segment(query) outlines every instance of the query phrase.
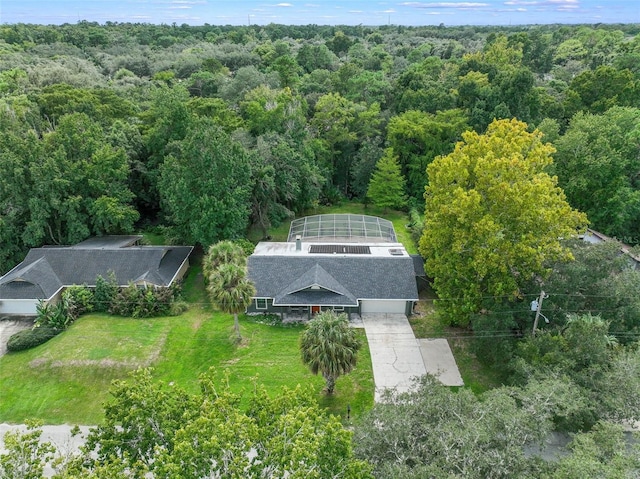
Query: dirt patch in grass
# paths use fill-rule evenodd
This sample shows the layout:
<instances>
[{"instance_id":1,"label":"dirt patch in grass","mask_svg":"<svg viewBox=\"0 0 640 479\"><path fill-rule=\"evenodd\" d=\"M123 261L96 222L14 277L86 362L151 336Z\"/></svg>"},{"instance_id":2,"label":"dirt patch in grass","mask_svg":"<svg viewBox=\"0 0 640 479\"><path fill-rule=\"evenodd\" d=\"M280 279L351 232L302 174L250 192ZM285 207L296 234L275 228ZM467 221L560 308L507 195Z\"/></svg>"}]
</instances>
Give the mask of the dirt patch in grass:
<instances>
[{"instance_id":1,"label":"dirt patch in grass","mask_svg":"<svg viewBox=\"0 0 640 479\"><path fill-rule=\"evenodd\" d=\"M195 331L199 330L203 322L204 318L203 316L198 316L193 322L191 326L191 328L194 332Z\"/></svg>"},{"instance_id":2,"label":"dirt patch in grass","mask_svg":"<svg viewBox=\"0 0 640 479\"><path fill-rule=\"evenodd\" d=\"M114 368L133 369L149 367L157 363L159 359L167 337L166 331L158 338L154 347L145 358L139 358L135 360L118 360L106 357L99 359L73 359L55 360L45 357L38 357L29 362L29 367L33 368L50 367L54 368L75 367L81 367Z\"/></svg>"}]
</instances>

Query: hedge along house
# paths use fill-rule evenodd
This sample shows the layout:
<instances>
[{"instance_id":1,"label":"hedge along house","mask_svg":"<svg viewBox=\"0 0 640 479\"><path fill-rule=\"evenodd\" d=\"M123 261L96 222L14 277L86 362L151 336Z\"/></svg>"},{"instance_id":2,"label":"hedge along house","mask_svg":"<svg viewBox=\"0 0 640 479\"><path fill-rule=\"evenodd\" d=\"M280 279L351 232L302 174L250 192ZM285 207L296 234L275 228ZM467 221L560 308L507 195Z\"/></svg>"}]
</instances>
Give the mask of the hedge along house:
<instances>
[{"instance_id":1,"label":"hedge along house","mask_svg":"<svg viewBox=\"0 0 640 479\"><path fill-rule=\"evenodd\" d=\"M257 245L253 254L248 258L248 275L255 285L257 292L247 313L276 313L282 316L310 317L323 310L333 310L349 314L386 313L411 314L414 304L418 299L414 261L397 239L392 223L384 219L370 216L347 214L306 216L292 222L287 243L262 242Z\"/></svg>"},{"instance_id":2,"label":"hedge along house","mask_svg":"<svg viewBox=\"0 0 640 479\"><path fill-rule=\"evenodd\" d=\"M84 285L94 288L99 275L106 279L112 271L119 286L124 287L133 284L143 287L168 287L183 277L189 266L189 255L194 247L188 246L139 246L142 236L107 236L91 238L73 246L60 247L54 246L31 249L23 261L6 274L0 278L0 315L35 315L38 302L56 303L66 287L74 285Z\"/></svg>"}]
</instances>

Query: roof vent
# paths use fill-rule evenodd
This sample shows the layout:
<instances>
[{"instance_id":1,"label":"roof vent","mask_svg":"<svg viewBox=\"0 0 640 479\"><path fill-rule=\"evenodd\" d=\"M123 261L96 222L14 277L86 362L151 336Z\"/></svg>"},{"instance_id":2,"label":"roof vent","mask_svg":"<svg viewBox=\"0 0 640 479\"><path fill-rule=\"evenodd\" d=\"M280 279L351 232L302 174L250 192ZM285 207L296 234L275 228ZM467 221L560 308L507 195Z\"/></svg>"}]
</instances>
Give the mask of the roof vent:
<instances>
[{"instance_id":1,"label":"roof vent","mask_svg":"<svg viewBox=\"0 0 640 479\"><path fill-rule=\"evenodd\" d=\"M392 248L388 250L391 256L403 256L404 254L403 250L399 248Z\"/></svg>"},{"instance_id":2,"label":"roof vent","mask_svg":"<svg viewBox=\"0 0 640 479\"><path fill-rule=\"evenodd\" d=\"M297 235L296 238L296 251L300 251L302 250L301 239L301 235Z\"/></svg>"}]
</instances>

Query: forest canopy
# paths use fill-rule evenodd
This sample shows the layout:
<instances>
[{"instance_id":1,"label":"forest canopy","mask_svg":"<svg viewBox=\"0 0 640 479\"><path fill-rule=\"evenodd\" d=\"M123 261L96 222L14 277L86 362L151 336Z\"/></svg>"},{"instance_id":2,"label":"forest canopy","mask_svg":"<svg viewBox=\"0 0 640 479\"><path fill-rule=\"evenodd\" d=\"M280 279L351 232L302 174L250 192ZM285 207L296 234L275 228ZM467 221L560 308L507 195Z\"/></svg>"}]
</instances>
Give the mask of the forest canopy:
<instances>
[{"instance_id":1,"label":"forest canopy","mask_svg":"<svg viewBox=\"0 0 640 479\"><path fill-rule=\"evenodd\" d=\"M640 243L640 179L638 163L640 143L640 25L518 26L514 27L288 26L162 25L82 22L57 26L9 24L0 25L0 171L0 274L14 266L31 246L74 243L91 235L126 233L149 226L163 227L172 241L208 245L220 240L242 237L251 225L263 232L309 207L352 199L368 201L369 184L381 159L394 157L400 174L392 203L422 213L427 166L437 157L449 155L466 130L482 135L493 120L517 119L530 131L538 128L557 151L547 173L557 176L571 206L587 213L592 227L633 244Z\"/></svg>"}]
</instances>

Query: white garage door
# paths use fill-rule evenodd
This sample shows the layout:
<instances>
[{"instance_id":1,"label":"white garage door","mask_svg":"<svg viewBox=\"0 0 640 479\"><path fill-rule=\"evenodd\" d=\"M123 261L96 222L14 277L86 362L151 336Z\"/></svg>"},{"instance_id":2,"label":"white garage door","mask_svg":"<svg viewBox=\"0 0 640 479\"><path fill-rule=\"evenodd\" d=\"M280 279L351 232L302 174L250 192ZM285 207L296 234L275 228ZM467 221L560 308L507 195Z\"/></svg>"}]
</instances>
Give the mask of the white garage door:
<instances>
[{"instance_id":1,"label":"white garage door","mask_svg":"<svg viewBox=\"0 0 640 479\"><path fill-rule=\"evenodd\" d=\"M361 300L361 313L390 313L405 314L406 301L402 300Z\"/></svg>"},{"instance_id":2,"label":"white garage door","mask_svg":"<svg viewBox=\"0 0 640 479\"><path fill-rule=\"evenodd\" d=\"M36 315L36 310L37 302L30 300L0 300L0 315Z\"/></svg>"}]
</instances>

